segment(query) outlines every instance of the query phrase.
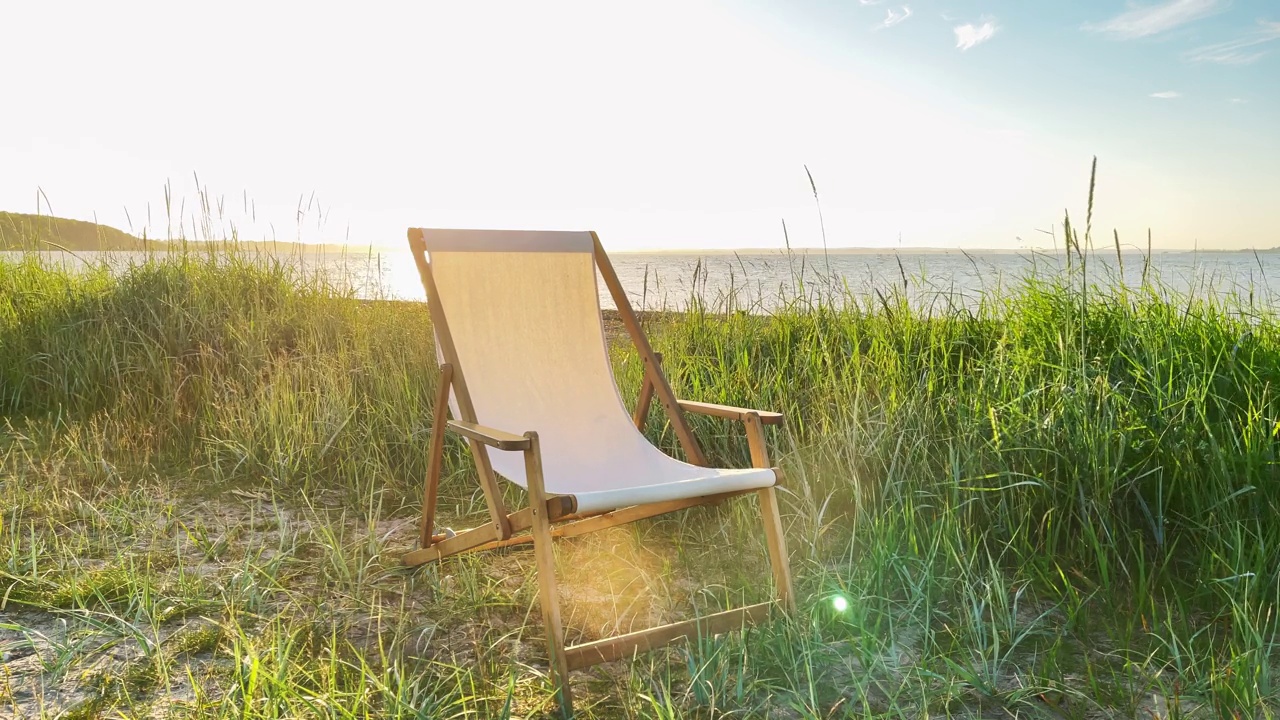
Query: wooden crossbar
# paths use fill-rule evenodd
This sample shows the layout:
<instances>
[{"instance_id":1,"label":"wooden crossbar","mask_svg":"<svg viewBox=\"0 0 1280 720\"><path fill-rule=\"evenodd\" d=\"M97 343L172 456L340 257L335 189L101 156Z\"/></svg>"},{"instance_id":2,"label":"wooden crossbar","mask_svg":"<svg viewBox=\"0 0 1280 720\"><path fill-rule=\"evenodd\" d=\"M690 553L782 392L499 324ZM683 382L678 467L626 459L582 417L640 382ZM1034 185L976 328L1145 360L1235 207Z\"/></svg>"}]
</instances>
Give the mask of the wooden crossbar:
<instances>
[{"instance_id":1,"label":"wooden crossbar","mask_svg":"<svg viewBox=\"0 0 1280 720\"><path fill-rule=\"evenodd\" d=\"M569 671L629 657L637 653L699 637L709 636L737 630L765 621L776 602L769 601L757 604L725 611L702 617L639 631L565 648L565 656Z\"/></svg>"},{"instance_id":2,"label":"wooden crossbar","mask_svg":"<svg viewBox=\"0 0 1280 720\"><path fill-rule=\"evenodd\" d=\"M559 518L561 524L551 528L551 536L558 539L578 536L615 526L622 525L696 506L717 504L731 498L755 492L755 490L743 490L679 500L668 501L646 505L630 506L616 510L583 517L575 516L566 516ZM502 540L497 540L475 548L476 551L504 548L529 543L533 540L532 535L524 535ZM523 530L513 519L512 531Z\"/></svg>"},{"instance_id":3,"label":"wooden crossbar","mask_svg":"<svg viewBox=\"0 0 1280 720\"><path fill-rule=\"evenodd\" d=\"M717 504L732 498L752 493L757 490L741 490L686 499L634 506L588 516L572 515L572 496L554 496L548 500L550 521L562 523L551 528L552 538L575 537L615 526L622 525L696 506ZM410 552L402 558L406 565L413 566L435 561L465 551L484 551L527 544L533 541L532 535L521 535L502 540L492 538L486 526L465 531L447 540L441 534L434 537L432 546ZM513 533L531 529L531 514L528 507L509 515L508 519ZM464 536L467 540L459 542Z\"/></svg>"},{"instance_id":4,"label":"wooden crossbar","mask_svg":"<svg viewBox=\"0 0 1280 720\"><path fill-rule=\"evenodd\" d=\"M461 532L451 538L446 539L427 547L418 549L405 554L402 558L402 563L407 566L415 566L439 560L454 554L485 544L498 538L499 534L493 525L486 525Z\"/></svg>"},{"instance_id":5,"label":"wooden crossbar","mask_svg":"<svg viewBox=\"0 0 1280 720\"><path fill-rule=\"evenodd\" d=\"M415 566L440 560L451 555L470 550L488 549L489 544L503 542L492 524L463 531L450 538L440 540L428 546L407 553L401 558L404 565ZM547 518L552 522L571 516L574 511L575 502L572 496L553 496L547 500ZM528 530L532 525L532 511L527 507L506 516L508 524L513 532ZM516 538L523 542L528 542L527 537Z\"/></svg>"}]
</instances>

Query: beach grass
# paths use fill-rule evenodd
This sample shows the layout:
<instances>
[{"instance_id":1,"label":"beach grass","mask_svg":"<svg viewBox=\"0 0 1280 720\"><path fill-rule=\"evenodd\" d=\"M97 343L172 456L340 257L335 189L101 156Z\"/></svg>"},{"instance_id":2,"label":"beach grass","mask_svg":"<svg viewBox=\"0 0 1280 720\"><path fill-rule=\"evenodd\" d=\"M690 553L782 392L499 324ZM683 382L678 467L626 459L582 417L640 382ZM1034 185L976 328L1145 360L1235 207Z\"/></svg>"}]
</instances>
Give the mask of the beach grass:
<instances>
[{"instance_id":1,"label":"beach grass","mask_svg":"<svg viewBox=\"0 0 1280 720\"><path fill-rule=\"evenodd\" d=\"M1078 272L1024 281L968 302L921 307L904 292L863 297L834 283L797 294L768 314L746 312L730 298L705 299L644 320L680 397L787 412L788 424L770 437L787 479L782 505L800 608L794 618L573 674L579 715L586 718L1273 717L1280 706L1276 658L1280 570L1278 453L1280 330L1277 315L1231 297L1178 295L1151 278L1140 288L1085 284ZM33 256L0 260L0 713L19 717L530 718L553 712L530 551L518 549L459 557L411 571L397 557L413 547L437 370L425 305L363 300L286 260L184 251L122 267L69 270ZM570 642L768 598L765 547L753 499L647 521L558 545ZM445 526L467 527L486 512L462 445L450 442L441 503ZM747 465L741 429L718 419L692 419L716 462ZM634 401L641 369L623 342L613 355L624 398ZM674 439L655 414L650 437L675 452Z\"/></svg>"}]
</instances>

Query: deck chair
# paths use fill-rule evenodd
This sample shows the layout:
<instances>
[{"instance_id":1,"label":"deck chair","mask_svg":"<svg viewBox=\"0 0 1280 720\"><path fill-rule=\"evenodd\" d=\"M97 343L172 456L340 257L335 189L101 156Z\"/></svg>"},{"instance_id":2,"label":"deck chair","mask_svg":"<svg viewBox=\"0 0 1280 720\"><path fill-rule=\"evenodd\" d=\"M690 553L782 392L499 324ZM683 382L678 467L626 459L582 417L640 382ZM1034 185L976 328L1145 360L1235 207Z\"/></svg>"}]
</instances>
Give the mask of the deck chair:
<instances>
[{"instance_id":1,"label":"deck chair","mask_svg":"<svg viewBox=\"0 0 1280 720\"><path fill-rule=\"evenodd\" d=\"M764 620L774 606L793 610L792 585L775 490L781 476L769 461L763 426L782 424L782 414L676 399L596 233L422 229L409 229L409 243L427 295L441 371L420 526L420 547L402 558L411 566L437 561L457 553L533 542L540 604L548 640L551 676L564 714L573 713L568 672L693 637L730 631ZM565 647L551 541L750 493L758 494L777 600L575 646ZM469 443L491 522L464 532L435 533L435 512L446 431L456 433ZM629 415L616 386L603 327L596 270L603 279L644 365L644 379L636 411ZM688 411L743 422L754 467L746 469L710 468L684 416ZM688 462L679 461L653 446L642 433L654 397L664 409ZM528 506L512 512L505 506L497 476L527 489Z\"/></svg>"}]
</instances>

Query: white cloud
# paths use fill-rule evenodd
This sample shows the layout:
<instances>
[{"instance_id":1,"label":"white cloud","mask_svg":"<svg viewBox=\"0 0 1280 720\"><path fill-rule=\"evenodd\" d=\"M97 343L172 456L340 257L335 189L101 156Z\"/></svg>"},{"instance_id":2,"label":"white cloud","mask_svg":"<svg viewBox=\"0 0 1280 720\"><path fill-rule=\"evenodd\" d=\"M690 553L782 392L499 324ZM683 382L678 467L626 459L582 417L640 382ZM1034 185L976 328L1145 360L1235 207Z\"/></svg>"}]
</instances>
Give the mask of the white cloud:
<instances>
[{"instance_id":1,"label":"white cloud","mask_svg":"<svg viewBox=\"0 0 1280 720\"><path fill-rule=\"evenodd\" d=\"M1181 93L1174 91L1163 91L1159 92L1151 93L1150 97L1160 99L1175 99L1181 97Z\"/></svg>"},{"instance_id":2,"label":"white cloud","mask_svg":"<svg viewBox=\"0 0 1280 720\"><path fill-rule=\"evenodd\" d=\"M975 25L971 23L958 26L954 28L957 44L957 48L963 51L970 49L989 40L996 34L998 27L994 20L984 20L981 25Z\"/></svg>"},{"instance_id":3,"label":"white cloud","mask_svg":"<svg viewBox=\"0 0 1280 720\"><path fill-rule=\"evenodd\" d=\"M1280 21L1272 22L1260 20L1257 29L1253 32L1229 41L1205 46L1191 50L1184 57L1193 62L1207 62L1231 65L1246 65L1257 61L1270 52L1271 47L1260 47L1280 39Z\"/></svg>"},{"instance_id":4,"label":"white cloud","mask_svg":"<svg viewBox=\"0 0 1280 720\"><path fill-rule=\"evenodd\" d=\"M1247 102L1245 99L1236 97L1234 98L1230 98L1229 101L1232 104L1243 104Z\"/></svg>"},{"instance_id":5,"label":"white cloud","mask_svg":"<svg viewBox=\"0 0 1280 720\"><path fill-rule=\"evenodd\" d=\"M886 28L892 27L908 19L912 14L912 9L908 6L904 5L899 12L891 8L887 9L885 18L879 27Z\"/></svg>"},{"instance_id":6,"label":"white cloud","mask_svg":"<svg viewBox=\"0 0 1280 720\"><path fill-rule=\"evenodd\" d=\"M1083 29L1107 34L1124 39L1140 38L1161 33L1221 11L1230 5L1231 0L1169 0L1159 4L1135 7L1104 22L1086 24Z\"/></svg>"},{"instance_id":7,"label":"white cloud","mask_svg":"<svg viewBox=\"0 0 1280 720\"><path fill-rule=\"evenodd\" d=\"M882 0L859 0L860 4L865 6L878 4Z\"/></svg>"}]
</instances>

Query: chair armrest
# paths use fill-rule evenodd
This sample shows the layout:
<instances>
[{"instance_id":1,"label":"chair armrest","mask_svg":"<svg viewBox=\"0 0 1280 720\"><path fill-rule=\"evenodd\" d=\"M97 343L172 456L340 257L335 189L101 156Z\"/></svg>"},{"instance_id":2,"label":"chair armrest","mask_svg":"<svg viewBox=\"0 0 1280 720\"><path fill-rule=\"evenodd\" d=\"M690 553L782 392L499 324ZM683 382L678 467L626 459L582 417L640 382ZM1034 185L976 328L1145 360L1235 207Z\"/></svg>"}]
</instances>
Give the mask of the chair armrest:
<instances>
[{"instance_id":1,"label":"chair armrest","mask_svg":"<svg viewBox=\"0 0 1280 720\"><path fill-rule=\"evenodd\" d=\"M450 420L447 427L463 436L500 450L509 451L521 451L529 449L531 445L530 440L526 437L505 432L474 423L460 420Z\"/></svg>"},{"instance_id":2,"label":"chair armrest","mask_svg":"<svg viewBox=\"0 0 1280 720\"><path fill-rule=\"evenodd\" d=\"M782 425L784 421L783 413L748 409L731 406L685 400L676 400L683 411L734 420L744 421L747 415L754 412L759 416L762 424L767 425Z\"/></svg>"}]
</instances>

